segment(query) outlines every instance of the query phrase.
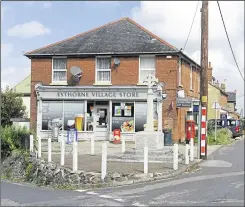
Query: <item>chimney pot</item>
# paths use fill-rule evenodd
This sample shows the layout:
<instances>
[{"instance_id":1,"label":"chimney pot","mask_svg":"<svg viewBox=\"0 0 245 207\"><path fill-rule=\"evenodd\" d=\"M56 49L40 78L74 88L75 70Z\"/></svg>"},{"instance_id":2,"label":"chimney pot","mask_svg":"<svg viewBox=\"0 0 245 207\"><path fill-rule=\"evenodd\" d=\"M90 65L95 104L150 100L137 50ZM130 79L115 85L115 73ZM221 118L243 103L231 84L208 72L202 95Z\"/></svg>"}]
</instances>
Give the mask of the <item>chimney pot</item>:
<instances>
[{"instance_id":1,"label":"chimney pot","mask_svg":"<svg viewBox=\"0 0 245 207\"><path fill-rule=\"evenodd\" d=\"M211 68L211 62L209 62L209 68Z\"/></svg>"}]
</instances>

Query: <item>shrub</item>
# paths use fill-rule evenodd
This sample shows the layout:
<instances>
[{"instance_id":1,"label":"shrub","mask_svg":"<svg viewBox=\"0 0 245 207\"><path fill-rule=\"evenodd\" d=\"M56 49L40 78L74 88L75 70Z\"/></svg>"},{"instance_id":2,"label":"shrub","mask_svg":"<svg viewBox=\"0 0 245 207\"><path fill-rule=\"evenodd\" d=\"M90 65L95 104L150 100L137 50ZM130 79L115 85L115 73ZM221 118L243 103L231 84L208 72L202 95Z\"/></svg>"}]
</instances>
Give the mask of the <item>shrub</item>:
<instances>
[{"instance_id":1,"label":"shrub","mask_svg":"<svg viewBox=\"0 0 245 207\"><path fill-rule=\"evenodd\" d=\"M216 141L215 138L215 132L213 131L209 132L207 138L208 144L213 145L223 145L230 144L232 141L232 133L229 129L225 128L221 128L223 129L218 129L217 132L216 137Z\"/></svg>"},{"instance_id":2,"label":"shrub","mask_svg":"<svg viewBox=\"0 0 245 207\"><path fill-rule=\"evenodd\" d=\"M10 155L13 150L20 150L24 148L23 139L25 142L26 138L28 142L29 134L30 134L29 129L28 131L26 127L5 126L3 129L1 126L0 130L1 142L1 154L2 158L5 158Z\"/></svg>"}]
</instances>

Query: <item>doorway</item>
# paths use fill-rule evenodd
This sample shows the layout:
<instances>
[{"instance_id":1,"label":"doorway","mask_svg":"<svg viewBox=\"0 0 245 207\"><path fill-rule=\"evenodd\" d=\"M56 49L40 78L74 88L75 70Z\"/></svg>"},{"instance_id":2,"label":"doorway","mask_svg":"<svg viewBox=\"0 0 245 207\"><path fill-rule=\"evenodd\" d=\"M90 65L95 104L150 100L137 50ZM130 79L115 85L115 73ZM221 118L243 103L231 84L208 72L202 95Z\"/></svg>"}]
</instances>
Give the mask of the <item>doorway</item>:
<instances>
[{"instance_id":1,"label":"doorway","mask_svg":"<svg viewBox=\"0 0 245 207\"><path fill-rule=\"evenodd\" d=\"M105 140L103 139L108 139L109 125L110 121L109 114L109 102L96 102L94 111L95 113L95 133L96 139L100 139Z\"/></svg>"}]
</instances>

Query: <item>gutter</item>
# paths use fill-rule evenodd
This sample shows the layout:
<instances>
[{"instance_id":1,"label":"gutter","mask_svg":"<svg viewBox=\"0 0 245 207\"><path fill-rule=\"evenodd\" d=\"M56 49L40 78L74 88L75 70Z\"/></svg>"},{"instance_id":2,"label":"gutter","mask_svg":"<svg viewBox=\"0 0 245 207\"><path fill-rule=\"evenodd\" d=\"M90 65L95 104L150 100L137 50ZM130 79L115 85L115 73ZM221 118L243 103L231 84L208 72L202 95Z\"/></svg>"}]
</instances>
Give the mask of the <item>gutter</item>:
<instances>
[{"instance_id":1,"label":"gutter","mask_svg":"<svg viewBox=\"0 0 245 207\"><path fill-rule=\"evenodd\" d=\"M61 53L37 54L30 54L26 53L23 55L29 58L36 57L43 57L62 56L72 56L79 57L84 56L84 57L88 56L107 55L114 55L112 56L121 55L125 56L130 55L135 55L146 54L144 55L151 54L158 55L162 54L167 55L177 55L182 58L193 63L195 65L201 69L201 66L198 64L196 62L181 51L160 51L156 52L117 52L99 53Z\"/></svg>"}]
</instances>

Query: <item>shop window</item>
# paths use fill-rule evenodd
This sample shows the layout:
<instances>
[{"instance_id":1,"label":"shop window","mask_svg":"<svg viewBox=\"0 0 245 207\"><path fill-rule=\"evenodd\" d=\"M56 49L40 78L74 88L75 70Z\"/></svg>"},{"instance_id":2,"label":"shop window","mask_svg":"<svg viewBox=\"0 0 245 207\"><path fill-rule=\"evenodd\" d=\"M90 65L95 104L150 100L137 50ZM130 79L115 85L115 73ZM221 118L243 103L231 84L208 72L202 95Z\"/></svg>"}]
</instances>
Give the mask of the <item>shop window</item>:
<instances>
[{"instance_id":1,"label":"shop window","mask_svg":"<svg viewBox=\"0 0 245 207\"><path fill-rule=\"evenodd\" d=\"M113 103L112 106L112 131L115 129L120 129L122 133L123 132L134 132L134 103Z\"/></svg>"},{"instance_id":2,"label":"shop window","mask_svg":"<svg viewBox=\"0 0 245 207\"><path fill-rule=\"evenodd\" d=\"M67 59L63 57L61 57L57 58L59 57L55 58L57 57L53 58L52 65L53 72L52 81L54 83L67 83Z\"/></svg>"},{"instance_id":3,"label":"shop window","mask_svg":"<svg viewBox=\"0 0 245 207\"><path fill-rule=\"evenodd\" d=\"M63 102L61 101L43 101L42 106L42 130L51 130L48 126L48 122L53 120L54 119L58 118L62 118Z\"/></svg>"},{"instance_id":4,"label":"shop window","mask_svg":"<svg viewBox=\"0 0 245 207\"><path fill-rule=\"evenodd\" d=\"M143 83L144 79L145 81L146 79L149 75L149 74L153 74L155 77L155 56L140 56L140 60L139 63L140 61L139 77L140 75L139 80L140 78L139 82L142 83Z\"/></svg>"},{"instance_id":5,"label":"shop window","mask_svg":"<svg viewBox=\"0 0 245 207\"><path fill-rule=\"evenodd\" d=\"M76 123L75 126L78 132L79 131L84 131L84 102L78 101L74 101L70 102L66 101L64 103L64 130L67 130L70 124L75 122Z\"/></svg>"},{"instance_id":6,"label":"shop window","mask_svg":"<svg viewBox=\"0 0 245 207\"><path fill-rule=\"evenodd\" d=\"M147 103L145 102L136 102L135 105L135 132L144 131L146 126L147 118ZM155 101L153 104L153 112L154 126L154 130L157 131L158 129L158 123L157 108L157 104Z\"/></svg>"},{"instance_id":7,"label":"shop window","mask_svg":"<svg viewBox=\"0 0 245 207\"><path fill-rule=\"evenodd\" d=\"M111 82L111 58L105 57L101 58L103 57L97 57L96 60L96 82Z\"/></svg>"}]
</instances>

